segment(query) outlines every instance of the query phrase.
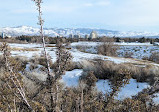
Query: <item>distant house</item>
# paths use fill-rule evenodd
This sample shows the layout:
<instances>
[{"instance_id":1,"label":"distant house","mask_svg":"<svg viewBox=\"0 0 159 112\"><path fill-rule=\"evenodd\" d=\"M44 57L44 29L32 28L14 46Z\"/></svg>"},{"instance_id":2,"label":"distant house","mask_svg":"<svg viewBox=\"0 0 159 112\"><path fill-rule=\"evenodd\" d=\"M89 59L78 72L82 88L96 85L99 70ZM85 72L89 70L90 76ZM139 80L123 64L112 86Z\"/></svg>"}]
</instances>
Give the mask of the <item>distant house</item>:
<instances>
[{"instance_id":1,"label":"distant house","mask_svg":"<svg viewBox=\"0 0 159 112\"><path fill-rule=\"evenodd\" d=\"M155 46L159 46L159 42L154 42L153 45Z\"/></svg>"},{"instance_id":2,"label":"distant house","mask_svg":"<svg viewBox=\"0 0 159 112\"><path fill-rule=\"evenodd\" d=\"M89 38L92 39L99 37L98 36L96 31L92 31Z\"/></svg>"}]
</instances>

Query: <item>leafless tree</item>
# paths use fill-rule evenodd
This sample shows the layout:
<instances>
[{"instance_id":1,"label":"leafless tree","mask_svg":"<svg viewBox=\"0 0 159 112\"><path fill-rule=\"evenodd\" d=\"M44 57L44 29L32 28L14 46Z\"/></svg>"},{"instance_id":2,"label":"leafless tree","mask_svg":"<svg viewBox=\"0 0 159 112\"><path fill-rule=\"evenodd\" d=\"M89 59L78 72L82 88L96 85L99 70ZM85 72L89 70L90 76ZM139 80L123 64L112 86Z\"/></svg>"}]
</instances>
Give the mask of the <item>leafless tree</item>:
<instances>
[{"instance_id":1,"label":"leafless tree","mask_svg":"<svg viewBox=\"0 0 159 112\"><path fill-rule=\"evenodd\" d=\"M51 74L50 64L48 55L46 49L45 38L43 32L43 28L44 20L42 19L42 15L41 6L42 0L33 0L35 3L36 4L39 15L38 19L39 21L39 23L38 23L40 26L40 35L42 39L43 48L44 52L44 57L45 55L47 65L48 77L47 83L49 87L50 99L50 107L51 109L49 110L53 111L53 94L51 93L53 93L51 88L52 84L53 74Z\"/></svg>"},{"instance_id":2,"label":"leafless tree","mask_svg":"<svg viewBox=\"0 0 159 112\"><path fill-rule=\"evenodd\" d=\"M40 33L42 40L43 47L44 51L44 55L46 59L47 66L48 76L46 83L43 87L39 88L39 92L38 90L39 93L45 86L49 86L48 89L49 87L50 99L50 110L51 112L55 110L57 112L59 111L59 107L57 106L58 104L59 96L58 92L59 94L58 80L60 77L64 72L66 68L67 62L68 64L71 58L72 58L69 52L64 49L66 48L62 45L61 41L58 41L56 45L57 49L56 56L57 54L56 68L54 70L55 74L54 76L52 72L51 74L50 63L50 61L49 56L46 50L45 39L43 32L43 26L44 20L43 22L42 15L41 6L42 0L33 0L35 3L36 4L39 15L38 20L39 18L39 23L38 23L40 26ZM35 97L38 93L37 93L33 96ZM55 87L55 89L52 88Z\"/></svg>"}]
</instances>

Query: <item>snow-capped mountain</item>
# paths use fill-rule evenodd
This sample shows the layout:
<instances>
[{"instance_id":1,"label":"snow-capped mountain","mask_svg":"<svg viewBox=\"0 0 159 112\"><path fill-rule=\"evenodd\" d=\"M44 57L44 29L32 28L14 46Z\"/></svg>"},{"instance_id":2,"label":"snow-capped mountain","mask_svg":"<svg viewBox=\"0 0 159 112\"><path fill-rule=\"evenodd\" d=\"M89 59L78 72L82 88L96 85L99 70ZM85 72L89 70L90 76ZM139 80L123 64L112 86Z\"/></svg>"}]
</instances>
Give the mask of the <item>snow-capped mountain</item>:
<instances>
[{"instance_id":1,"label":"snow-capped mountain","mask_svg":"<svg viewBox=\"0 0 159 112\"><path fill-rule=\"evenodd\" d=\"M82 36L83 38L86 34L90 34L92 31L96 31L97 32L99 36L109 36L114 37L112 36L123 37L140 37L144 36L153 37L159 37L159 33L143 32L130 32L132 31L126 32L114 31L110 30L100 29L82 28L44 28L44 34L47 36L53 37L60 36L64 36L68 37L70 34L74 34L74 35L78 34ZM27 26L21 26L17 27L10 27L0 28L0 32L2 32L6 33L6 34L14 37L16 36L27 35L31 36L35 35L39 35L39 28L35 28Z\"/></svg>"},{"instance_id":2,"label":"snow-capped mountain","mask_svg":"<svg viewBox=\"0 0 159 112\"><path fill-rule=\"evenodd\" d=\"M27 35L32 36L39 35L39 28L35 28L26 26L20 26L16 27L9 27L1 28L0 31L1 32L7 33L6 34L14 37L15 36ZM55 32L55 31L47 29L48 30L44 30L44 34L48 36L56 36L60 35Z\"/></svg>"}]
</instances>

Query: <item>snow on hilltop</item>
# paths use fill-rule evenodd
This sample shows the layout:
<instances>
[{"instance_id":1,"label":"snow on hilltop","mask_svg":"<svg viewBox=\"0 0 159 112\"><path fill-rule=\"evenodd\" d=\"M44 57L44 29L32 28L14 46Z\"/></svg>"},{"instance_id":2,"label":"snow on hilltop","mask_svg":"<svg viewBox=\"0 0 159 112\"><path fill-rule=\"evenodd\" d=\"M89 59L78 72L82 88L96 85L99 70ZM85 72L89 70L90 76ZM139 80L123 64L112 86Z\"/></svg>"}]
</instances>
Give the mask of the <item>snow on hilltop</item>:
<instances>
[{"instance_id":1,"label":"snow on hilltop","mask_svg":"<svg viewBox=\"0 0 159 112\"><path fill-rule=\"evenodd\" d=\"M100 29L82 28L44 28L44 34L47 36L53 37L60 36L64 36L68 37L71 34L75 34L73 35L79 34L84 37L84 35L89 34L94 30L95 31L97 31L98 35L101 36L109 36L114 37L112 36L123 37L138 37L145 36L152 37L156 38L159 37L159 33L143 32L130 32L132 31L126 32L114 31L110 30ZM12 36L16 36L27 35L31 36L35 35L39 35L39 28L35 28L27 26L20 26L18 27L9 27L1 28L0 31Z\"/></svg>"}]
</instances>

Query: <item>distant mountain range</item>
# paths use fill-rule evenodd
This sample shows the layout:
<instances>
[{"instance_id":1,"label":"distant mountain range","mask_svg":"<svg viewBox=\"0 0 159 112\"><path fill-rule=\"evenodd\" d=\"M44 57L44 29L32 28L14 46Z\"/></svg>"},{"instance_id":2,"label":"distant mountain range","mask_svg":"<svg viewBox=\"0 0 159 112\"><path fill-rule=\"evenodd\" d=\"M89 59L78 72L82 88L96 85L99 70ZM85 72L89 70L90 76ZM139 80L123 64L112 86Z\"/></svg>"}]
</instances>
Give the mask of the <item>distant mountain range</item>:
<instances>
[{"instance_id":1,"label":"distant mountain range","mask_svg":"<svg viewBox=\"0 0 159 112\"><path fill-rule=\"evenodd\" d=\"M44 34L47 36L53 37L60 36L64 36L68 37L71 34L75 35L78 34L82 36L83 38L86 34L90 34L92 31L96 31L97 32L99 36L109 36L114 37L112 36L121 37L141 37L143 36L148 37L157 38L159 37L159 33L143 32L131 32L133 31L125 32L115 31L111 30L99 29L83 28L44 28ZM10 27L0 28L0 32L3 32L7 34L8 35L15 37L15 36L28 35L30 36L39 35L39 28L37 28L26 26L20 26L18 27Z\"/></svg>"}]
</instances>

